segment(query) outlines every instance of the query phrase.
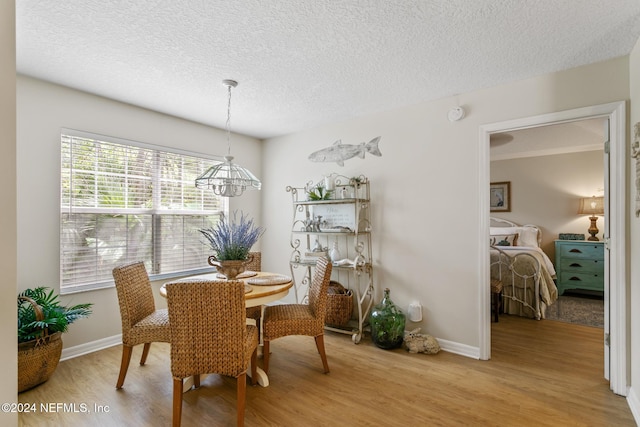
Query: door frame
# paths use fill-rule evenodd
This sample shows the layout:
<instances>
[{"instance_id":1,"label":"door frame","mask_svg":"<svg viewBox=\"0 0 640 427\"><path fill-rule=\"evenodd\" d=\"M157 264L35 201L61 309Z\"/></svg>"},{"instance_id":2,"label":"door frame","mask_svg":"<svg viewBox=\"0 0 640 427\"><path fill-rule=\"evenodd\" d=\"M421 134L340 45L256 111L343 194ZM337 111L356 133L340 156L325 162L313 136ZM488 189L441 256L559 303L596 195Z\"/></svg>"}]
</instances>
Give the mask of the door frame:
<instances>
[{"instance_id":1,"label":"door frame","mask_svg":"<svg viewBox=\"0 0 640 427\"><path fill-rule=\"evenodd\" d=\"M479 177L478 181L479 207L478 223L479 264L478 297L479 303L479 354L481 360L489 360L491 355L490 273L489 269L490 261L489 247L486 243L489 235L490 134L595 118L609 118L610 130L610 170L609 189L605 188L605 196L609 199L610 217L606 219L610 229L609 301L610 325L609 339L610 387L615 394L626 396L628 388L628 369L627 310L626 306L628 282L627 270L626 239L625 233L627 221L626 186L626 105L624 101L615 102L482 125L479 129Z\"/></svg>"}]
</instances>

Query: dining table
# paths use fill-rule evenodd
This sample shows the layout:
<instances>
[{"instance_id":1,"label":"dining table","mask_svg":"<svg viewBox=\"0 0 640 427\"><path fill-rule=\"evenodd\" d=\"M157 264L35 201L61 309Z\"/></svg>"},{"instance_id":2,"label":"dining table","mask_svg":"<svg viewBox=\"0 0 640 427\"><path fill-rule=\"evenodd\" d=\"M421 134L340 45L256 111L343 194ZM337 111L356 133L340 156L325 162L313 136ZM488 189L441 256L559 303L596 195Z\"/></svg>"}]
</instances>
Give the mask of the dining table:
<instances>
[{"instance_id":1,"label":"dining table","mask_svg":"<svg viewBox=\"0 0 640 427\"><path fill-rule=\"evenodd\" d=\"M246 307L264 306L264 305L281 299L288 295L289 291L293 285L292 277L285 275L276 273L260 271L261 272L245 271L237 276L235 280L240 280L244 282L245 288L245 303ZM171 281L185 281L208 280L214 281L219 280L227 280L225 276L220 273L208 273ZM258 366L256 370L257 372L257 383L264 387L269 386L269 380L265 371ZM186 391L190 389L193 384L193 378L186 378L182 388ZM162 297L166 298L166 283L160 287L159 292ZM248 369L247 375L251 376L251 369ZM254 319L247 319L247 322L254 322ZM207 374L203 374L202 378Z\"/></svg>"}]
</instances>

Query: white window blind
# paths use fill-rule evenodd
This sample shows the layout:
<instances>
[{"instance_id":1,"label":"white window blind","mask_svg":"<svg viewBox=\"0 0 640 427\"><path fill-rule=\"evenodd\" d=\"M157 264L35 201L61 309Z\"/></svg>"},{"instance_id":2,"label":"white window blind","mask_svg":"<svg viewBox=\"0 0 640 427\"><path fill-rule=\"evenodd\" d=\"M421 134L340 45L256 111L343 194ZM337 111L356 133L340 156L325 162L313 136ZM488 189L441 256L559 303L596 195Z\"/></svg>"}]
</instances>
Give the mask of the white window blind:
<instances>
[{"instance_id":1,"label":"white window blind","mask_svg":"<svg viewBox=\"0 0 640 427\"><path fill-rule=\"evenodd\" d=\"M207 268L208 247L204 245L199 229L212 227L227 208L225 199L195 188L195 179L211 165L212 160L188 153L169 152L150 146L102 136L66 131L61 134L61 214L60 255L61 293L67 293L113 285L112 270L115 266L131 261L143 261L150 275L171 276Z\"/></svg>"}]
</instances>

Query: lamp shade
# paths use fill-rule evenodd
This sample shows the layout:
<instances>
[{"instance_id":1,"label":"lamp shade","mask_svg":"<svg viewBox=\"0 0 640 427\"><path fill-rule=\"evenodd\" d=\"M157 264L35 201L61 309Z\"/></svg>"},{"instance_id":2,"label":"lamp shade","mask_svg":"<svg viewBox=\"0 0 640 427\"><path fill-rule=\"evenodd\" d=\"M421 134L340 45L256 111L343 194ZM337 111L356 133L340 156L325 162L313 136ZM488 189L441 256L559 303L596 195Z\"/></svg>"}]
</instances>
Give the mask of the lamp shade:
<instances>
[{"instance_id":1,"label":"lamp shade","mask_svg":"<svg viewBox=\"0 0 640 427\"><path fill-rule=\"evenodd\" d=\"M604 197L597 197L593 196L593 197L584 198L580 199L580 204L578 214L599 215L604 215Z\"/></svg>"},{"instance_id":2,"label":"lamp shade","mask_svg":"<svg viewBox=\"0 0 640 427\"><path fill-rule=\"evenodd\" d=\"M196 179L196 188L209 189L213 190L214 194L225 197L233 197L241 195L246 188L254 188L259 190L261 187L261 182L248 170L232 162L233 156L225 156L225 162L212 166L204 173Z\"/></svg>"}]
</instances>

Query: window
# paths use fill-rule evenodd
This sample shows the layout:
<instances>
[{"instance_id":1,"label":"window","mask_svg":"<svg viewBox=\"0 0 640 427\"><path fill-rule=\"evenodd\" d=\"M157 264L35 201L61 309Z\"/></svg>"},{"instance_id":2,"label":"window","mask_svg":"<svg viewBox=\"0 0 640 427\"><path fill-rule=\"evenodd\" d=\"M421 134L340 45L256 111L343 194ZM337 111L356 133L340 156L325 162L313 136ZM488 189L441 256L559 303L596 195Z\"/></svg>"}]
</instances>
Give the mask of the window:
<instances>
[{"instance_id":1,"label":"window","mask_svg":"<svg viewBox=\"0 0 640 427\"><path fill-rule=\"evenodd\" d=\"M226 200L206 191L195 189L195 179L211 165L213 160L182 152L171 152L152 146L64 129L61 138L61 209L60 254L61 294L109 286L113 284L112 269L121 263L143 260L150 275L168 277L207 268L208 248L203 244L199 229L212 227L227 208Z\"/></svg>"}]
</instances>

